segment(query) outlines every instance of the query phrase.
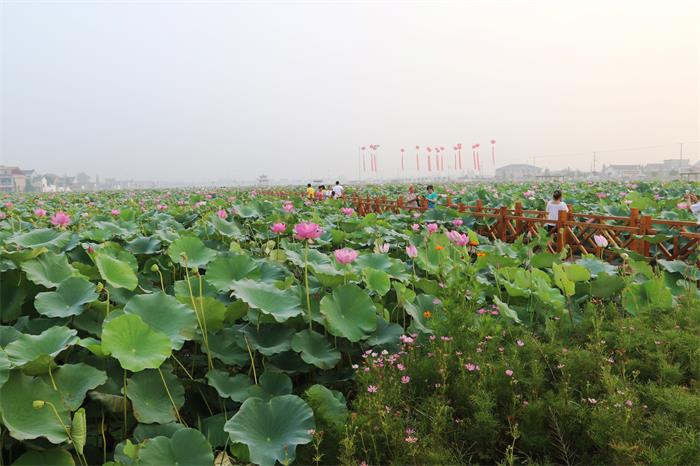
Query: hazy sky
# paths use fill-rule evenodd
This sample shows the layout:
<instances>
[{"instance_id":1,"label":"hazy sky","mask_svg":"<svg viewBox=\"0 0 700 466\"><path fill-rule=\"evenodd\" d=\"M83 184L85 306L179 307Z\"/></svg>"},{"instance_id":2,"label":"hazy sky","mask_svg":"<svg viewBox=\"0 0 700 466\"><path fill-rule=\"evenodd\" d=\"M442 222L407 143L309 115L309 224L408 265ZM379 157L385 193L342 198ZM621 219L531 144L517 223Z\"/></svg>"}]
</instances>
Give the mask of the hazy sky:
<instances>
[{"instance_id":1,"label":"hazy sky","mask_svg":"<svg viewBox=\"0 0 700 466\"><path fill-rule=\"evenodd\" d=\"M540 166L590 168L593 150L669 145L647 150L599 153L598 164L648 162L678 156L678 141L700 141L699 88L700 7L693 1L591 1L331 2L29 1L0 0L0 162L43 171L72 174L82 170L92 175L194 182L224 178L249 179L264 173L273 178L357 176L359 144L379 144L379 170L388 175L397 175L401 146L414 157L416 144L449 147L461 141L467 153L472 143L497 139L497 164L535 161ZM698 158L698 143L683 147L694 163Z\"/></svg>"}]
</instances>

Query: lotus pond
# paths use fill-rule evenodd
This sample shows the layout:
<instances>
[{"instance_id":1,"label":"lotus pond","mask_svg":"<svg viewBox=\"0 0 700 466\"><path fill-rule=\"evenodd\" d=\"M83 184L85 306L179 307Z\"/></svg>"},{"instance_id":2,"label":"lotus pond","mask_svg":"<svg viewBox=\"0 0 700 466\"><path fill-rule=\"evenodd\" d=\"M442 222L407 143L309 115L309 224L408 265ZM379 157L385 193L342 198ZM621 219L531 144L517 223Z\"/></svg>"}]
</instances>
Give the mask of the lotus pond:
<instances>
[{"instance_id":1,"label":"lotus pond","mask_svg":"<svg viewBox=\"0 0 700 466\"><path fill-rule=\"evenodd\" d=\"M614 265L589 255L571 260L546 252L541 242L506 244L477 236L473 217L440 207L425 212L358 216L340 201L308 203L297 197L285 201L253 192L222 189L4 196L0 214L0 464L55 465L367 464L700 464L700 336L699 271L694 263L644 259L631 254ZM690 214L678 207L688 185L631 184L569 185L564 190L585 210L621 215L632 205L658 217L688 219ZM466 202L480 197L486 205L524 201L539 209L551 186L511 185L443 188ZM402 192L399 186L369 188L390 195Z\"/></svg>"}]
</instances>

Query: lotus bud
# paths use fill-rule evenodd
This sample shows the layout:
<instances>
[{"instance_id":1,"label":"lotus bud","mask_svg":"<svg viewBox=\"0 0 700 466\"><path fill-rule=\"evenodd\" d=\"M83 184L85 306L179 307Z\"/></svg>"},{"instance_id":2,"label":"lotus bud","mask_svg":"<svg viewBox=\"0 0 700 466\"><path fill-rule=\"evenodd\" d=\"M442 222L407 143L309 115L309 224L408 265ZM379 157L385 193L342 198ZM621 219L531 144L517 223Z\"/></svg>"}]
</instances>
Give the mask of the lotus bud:
<instances>
[{"instance_id":1,"label":"lotus bud","mask_svg":"<svg viewBox=\"0 0 700 466\"><path fill-rule=\"evenodd\" d=\"M150 267L150 271L155 273L159 271L159 267L158 264L154 264Z\"/></svg>"},{"instance_id":2,"label":"lotus bud","mask_svg":"<svg viewBox=\"0 0 700 466\"><path fill-rule=\"evenodd\" d=\"M629 255L627 253L623 253L619 256L625 261L629 260Z\"/></svg>"},{"instance_id":3,"label":"lotus bud","mask_svg":"<svg viewBox=\"0 0 700 466\"><path fill-rule=\"evenodd\" d=\"M102 282L98 282L98 284L96 286L96 291L99 293L101 293L104 288L104 286Z\"/></svg>"},{"instance_id":4,"label":"lotus bud","mask_svg":"<svg viewBox=\"0 0 700 466\"><path fill-rule=\"evenodd\" d=\"M43 400L34 400L32 404L33 408L36 409L42 409L45 405L45 401Z\"/></svg>"}]
</instances>

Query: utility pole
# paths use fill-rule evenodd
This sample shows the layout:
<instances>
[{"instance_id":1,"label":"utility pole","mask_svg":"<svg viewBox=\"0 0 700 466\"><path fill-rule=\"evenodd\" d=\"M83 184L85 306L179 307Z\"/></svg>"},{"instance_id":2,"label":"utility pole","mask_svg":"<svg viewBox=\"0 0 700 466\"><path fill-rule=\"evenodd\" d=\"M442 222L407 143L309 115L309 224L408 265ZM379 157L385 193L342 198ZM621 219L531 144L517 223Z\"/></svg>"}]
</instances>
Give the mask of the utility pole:
<instances>
[{"instance_id":1,"label":"utility pole","mask_svg":"<svg viewBox=\"0 0 700 466\"><path fill-rule=\"evenodd\" d=\"M596 168L597 154L594 150L593 155L593 174L597 173L596 172Z\"/></svg>"}]
</instances>

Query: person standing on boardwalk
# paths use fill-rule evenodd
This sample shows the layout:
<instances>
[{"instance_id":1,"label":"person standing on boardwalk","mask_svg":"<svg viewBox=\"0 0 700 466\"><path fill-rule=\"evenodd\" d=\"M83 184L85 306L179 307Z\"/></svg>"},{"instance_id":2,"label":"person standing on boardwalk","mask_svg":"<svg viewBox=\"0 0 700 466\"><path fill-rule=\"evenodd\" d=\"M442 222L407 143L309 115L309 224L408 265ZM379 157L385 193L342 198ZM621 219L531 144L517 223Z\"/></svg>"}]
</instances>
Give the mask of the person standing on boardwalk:
<instances>
[{"instance_id":1,"label":"person standing on boardwalk","mask_svg":"<svg viewBox=\"0 0 700 466\"><path fill-rule=\"evenodd\" d=\"M418 200L418 196L415 192L414 186L410 185L408 189L408 194L406 198L406 202L405 204L406 208L413 209L415 209L419 207Z\"/></svg>"},{"instance_id":2,"label":"person standing on boardwalk","mask_svg":"<svg viewBox=\"0 0 700 466\"><path fill-rule=\"evenodd\" d=\"M434 188L432 185L428 185L426 189L428 193L424 196L428 202L428 208L434 208L437 202L439 196L437 192L435 192Z\"/></svg>"},{"instance_id":3,"label":"person standing on boardwalk","mask_svg":"<svg viewBox=\"0 0 700 466\"><path fill-rule=\"evenodd\" d=\"M558 221L559 211L568 211L568 208L565 202L562 201L562 194L560 190L555 190L552 196L552 200L548 201L546 207L547 217L549 221L546 225L546 229L551 233L552 231L556 229L556 222Z\"/></svg>"},{"instance_id":4,"label":"person standing on boardwalk","mask_svg":"<svg viewBox=\"0 0 700 466\"><path fill-rule=\"evenodd\" d=\"M697 220L696 231L700 233L700 202L696 194L690 193L686 195L686 201L688 210L696 216Z\"/></svg>"},{"instance_id":5,"label":"person standing on boardwalk","mask_svg":"<svg viewBox=\"0 0 700 466\"><path fill-rule=\"evenodd\" d=\"M315 195L315 191L310 182L309 184L308 182L306 190L306 194L307 198L313 200Z\"/></svg>"},{"instance_id":6,"label":"person standing on boardwalk","mask_svg":"<svg viewBox=\"0 0 700 466\"><path fill-rule=\"evenodd\" d=\"M341 182L337 181L336 180L335 185L332 189L333 193L333 197L337 199L342 197L344 193L344 187L339 183Z\"/></svg>"}]
</instances>

